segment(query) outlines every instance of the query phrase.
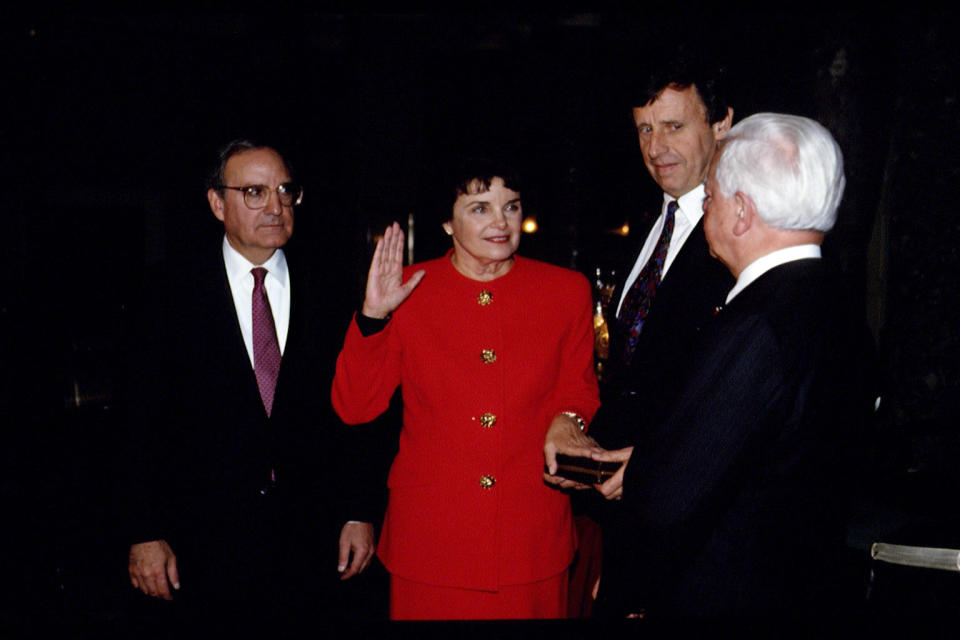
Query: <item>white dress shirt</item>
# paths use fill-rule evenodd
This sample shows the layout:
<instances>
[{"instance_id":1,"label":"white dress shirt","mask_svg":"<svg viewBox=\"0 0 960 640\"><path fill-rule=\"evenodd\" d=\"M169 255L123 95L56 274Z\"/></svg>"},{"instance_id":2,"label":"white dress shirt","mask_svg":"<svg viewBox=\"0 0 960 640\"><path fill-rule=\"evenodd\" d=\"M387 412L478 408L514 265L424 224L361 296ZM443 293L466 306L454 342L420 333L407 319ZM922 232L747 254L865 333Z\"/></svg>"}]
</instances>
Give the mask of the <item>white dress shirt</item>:
<instances>
[{"instance_id":1,"label":"white dress shirt","mask_svg":"<svg viewBox=\"0 0 960 640\"><path fill-rule=\"evenodd\" d=\"M225 236L222 244L224 261L236 311L237 318L252 368L254 364L252 326L252 295L254 286L253 267L262 266L268 270L264 281L275 325L281 356L284 351L289 326L290 308L290 282L287 264L282 249L277 249L269 259L261 265L254 265L232 247Z\"/></svg>"},{"instance_id":2,"label":"white dress shirt","mask_svg":"<svg viewBox=\"0 0 960 640\"><path fill-rule=\"evenodd\" d=\"M760 258L751 263L741 271L736 283L727 296L726 300L727 304L750 284L772 268L788 262L804 259L821 257L821 249L819 245L811 244L806 244L789 247L775 251Z\"/></svg>"},{"instance_id":3,"label":"white dress shirt","mask_svg":"<svg viewBox=\"0 0 960 640\"><path fill-rule=\"evenodd\" d=\"M668 203L675 200L679 203L675 216L674 228L661 274L661 282L666 278L669 268L687 239L703 216L702 204L705 196L704 186L702 184L678 198L674 197L664 193L660 215L649 232L641 251L625 283L617 308L618 315L626 294L653 253L664 225Z\"/></svg>"}]
</instances>

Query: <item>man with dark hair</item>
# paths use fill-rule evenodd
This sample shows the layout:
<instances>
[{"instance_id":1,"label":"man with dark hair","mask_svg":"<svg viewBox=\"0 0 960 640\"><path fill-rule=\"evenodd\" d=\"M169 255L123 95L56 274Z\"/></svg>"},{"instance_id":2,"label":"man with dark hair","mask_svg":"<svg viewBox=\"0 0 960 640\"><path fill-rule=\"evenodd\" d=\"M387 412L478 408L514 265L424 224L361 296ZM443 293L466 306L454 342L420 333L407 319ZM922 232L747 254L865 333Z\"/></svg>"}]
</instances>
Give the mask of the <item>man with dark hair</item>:
<instances>
[{"instance_id":1,"label":"man with dark hair","mask_svg":"<svg viewBox=\"0 0 960 640\"><path fill-rule=\"evenodd\" d=\"M637 421L673 394L676 367L682 366L693 338L713 313L731 284L730 274L710 257L702 226L703 183L714 152L732 124L733 111L719 92L719 70L710 75L697 62L675 56L668 67L658 72L636 95L633 113L640 148L646 168L662 192L656 215L628 272L611 298L612 325L610 358L601 419L593 428L595 434L611 445L637 431Z\"/></svg>"},{"instance_id":2,"label":"man with dark hair","mask_svg":"<svg viewBox=\"0 0 960 640\"><path fill-rule=\"evenodd\" d=\"M633 118L645 167L662 192L651 224L639 237L644 239L632 262L623 268L628 277L618 285L610 300L610 353L601 393L602 405L589 430L602 446L613 450L628 446L637 436L649 430L678 392L677 380L703 327L710 321L733 281L729 272L710 256L702 225L703 185L718 143L727 135L734 114L721 92L720 72L690 57L677 54L666 61L634 94ZM638 577L623 568L623 554L632 543L630 527L621 518L617 504L609 504L601 517L603 528L602 596L597 605L598 614L610 606L609 597L631 587Z\"/></svg>"},{"instance_id":3,"label":"man with dark hair","mask_svg":"<svg viewBox=\"0 0 960 640\"><path fill-rule=\"evenodd\" d=\"M200 616L210 620L257 621L344 614L340 582L363 571L372 558L374 547L371 506L366 501L362 455L354 455L357 444L333 413L325 389L329 387L342 326L334 317L322 281L302 260L283 251L293 233L295 207L301 203L304 189L292 179L287 161L272 148L240 139L225 147L209 179L207 198L211 211L224 227L219 245L163 269L144 289L146 302L136 336L128 406L131 443L130 530L129 576L133 586L151 597L171 601L191 619Z\"/></svg>"}]
</instances>

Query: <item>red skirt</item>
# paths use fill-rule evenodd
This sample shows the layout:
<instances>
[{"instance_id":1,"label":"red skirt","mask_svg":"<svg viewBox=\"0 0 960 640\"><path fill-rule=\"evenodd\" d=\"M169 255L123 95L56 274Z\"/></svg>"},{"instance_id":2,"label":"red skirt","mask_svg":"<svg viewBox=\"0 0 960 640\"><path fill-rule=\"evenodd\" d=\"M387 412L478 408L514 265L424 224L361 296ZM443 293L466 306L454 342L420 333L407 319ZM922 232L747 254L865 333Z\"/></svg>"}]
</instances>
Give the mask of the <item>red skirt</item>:
<instances>
[{"instance_id":1,"label":"red skirt","mask_svg":"<svg viewBox=\"0 0 960 640\"><path fill-rule=\"evenodd\" d=\"M438 586L407 580L391 574L390 615L391 620L476 620L565 618L567 614L568 571L564 570L557 576L533 583L503 586L495 592Z\"/></svg>"}]
</instances>

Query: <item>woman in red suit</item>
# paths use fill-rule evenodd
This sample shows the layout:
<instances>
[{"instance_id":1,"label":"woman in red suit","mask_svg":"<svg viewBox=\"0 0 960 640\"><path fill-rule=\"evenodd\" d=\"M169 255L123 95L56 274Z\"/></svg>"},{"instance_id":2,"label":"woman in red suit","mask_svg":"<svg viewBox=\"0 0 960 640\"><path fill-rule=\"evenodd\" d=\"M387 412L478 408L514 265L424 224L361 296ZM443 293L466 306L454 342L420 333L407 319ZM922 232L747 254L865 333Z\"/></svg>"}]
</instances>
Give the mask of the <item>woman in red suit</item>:
<instances>
[{"instance_id":1,"label":"woman in red suit","mask_svg":"<svg viewBox=\"0 0 960 640\"><path fill-rule=\"evenodd\" d=\"M566 615L567 571L576 547L568 497L543 483L544 456L558 439L587 440L582 432L599 405L592 360L593 336L589 283L579 273L516 256L522 218L519 185L509 172L491 166L464 172L456 182L450 217L442 226L454 244L445 257L402 269L403 233L396 223L388 227L373 256L362 309L350 324L338 362L332 393L333 405L345 423L366 423L384 412L397 385L403 390L403 422L398 451L389 475L390 497L378 554L391 575L391 619L467 619L558 618Z\"/></svg>"}]
</instances>

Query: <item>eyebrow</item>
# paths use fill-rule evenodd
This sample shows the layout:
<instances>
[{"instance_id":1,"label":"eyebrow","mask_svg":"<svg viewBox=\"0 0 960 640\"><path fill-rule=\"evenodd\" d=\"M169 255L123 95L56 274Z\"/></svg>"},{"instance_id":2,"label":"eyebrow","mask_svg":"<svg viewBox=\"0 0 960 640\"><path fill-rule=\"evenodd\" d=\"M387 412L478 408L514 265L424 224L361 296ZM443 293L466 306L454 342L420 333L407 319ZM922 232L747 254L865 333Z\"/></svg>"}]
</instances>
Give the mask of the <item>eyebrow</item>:
<instances>
[{"instance_id":1,"label":"eyebrow","mask_svg":"<svg viewBox=\"0 0 960 640\"><path fill-rule=\"evenodd\" d=\"M490 204L490 200L477 199L477 200L468 201L467 206L471 206L475 204ZM511 204L517 202L521 202L522 197L517 197L506 202L505 204Z\"/></svg>"},{"instance_id":2,"label":"eyebrow","mask_svg":"<svg viewBox=\"0 0 960 640\"><path fill-rule=\"evenodd\" d=\"M684 124L686 120L679 119L673 118L675 119L664 120L660 120L653 123L647 122L646 120L642 121L635 122L636 127L647 126L651 126L655 124L664 125L680 124Z\"/></svg>"}]
</instances>

